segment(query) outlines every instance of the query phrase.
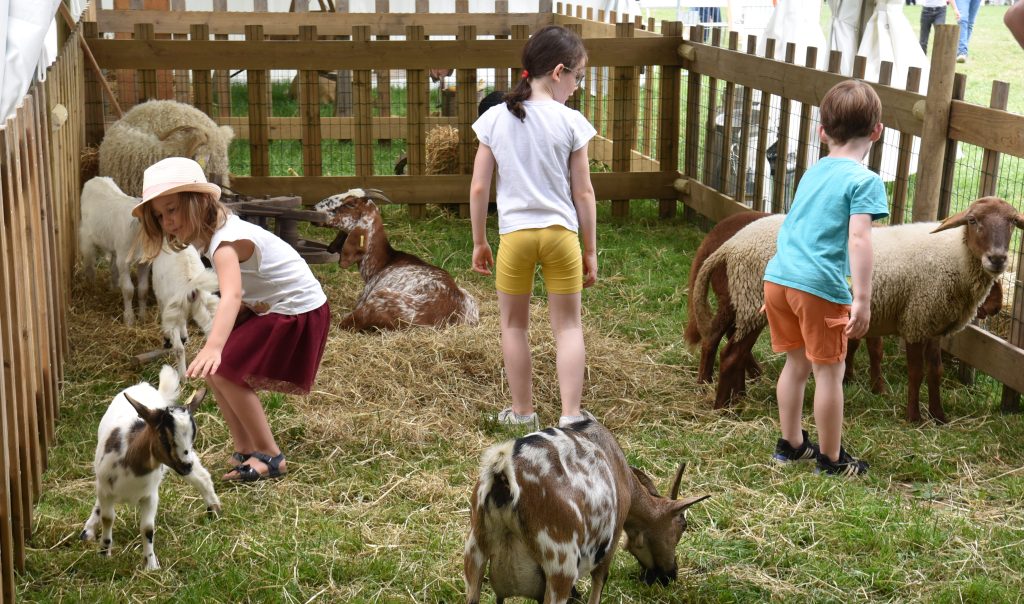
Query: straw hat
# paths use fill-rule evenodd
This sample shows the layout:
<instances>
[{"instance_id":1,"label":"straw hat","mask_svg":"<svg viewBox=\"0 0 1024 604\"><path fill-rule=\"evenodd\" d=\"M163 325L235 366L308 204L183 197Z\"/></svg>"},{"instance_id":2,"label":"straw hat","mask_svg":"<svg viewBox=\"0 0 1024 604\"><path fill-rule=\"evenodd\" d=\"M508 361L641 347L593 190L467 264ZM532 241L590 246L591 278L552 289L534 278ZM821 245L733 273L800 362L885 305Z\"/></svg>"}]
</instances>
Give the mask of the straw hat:
<instances>
[{"instance_id":1,"label":"straw hat","mask_svg":"<svg viewBox=\"0 0 1024 604\"><path fill-rule=\"evenodd\" d=\"M158 197L174 193L187 191L211 194L215 200L220 198L221 190L219 186L208 182L201 166L192 159L181 157L170 157L162 160L152 165L144 171L142 200L132 208L132 216L141 217L144 204Z\"/></svg>"}]
</instances>

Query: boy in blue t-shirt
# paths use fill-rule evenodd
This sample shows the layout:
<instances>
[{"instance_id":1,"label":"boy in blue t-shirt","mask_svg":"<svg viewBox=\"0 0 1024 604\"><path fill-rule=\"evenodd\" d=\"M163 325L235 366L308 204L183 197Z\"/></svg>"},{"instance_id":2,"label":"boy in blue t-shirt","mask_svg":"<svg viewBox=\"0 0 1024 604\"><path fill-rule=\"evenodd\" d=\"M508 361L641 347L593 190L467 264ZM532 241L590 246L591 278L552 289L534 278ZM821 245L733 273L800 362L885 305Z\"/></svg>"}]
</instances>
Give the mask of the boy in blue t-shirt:
<instances>
[{"instance_id":1,"label":"boy in blue t-shirt","mask_svg":"<svg viewBox=\"0 0 1024 604\"><path fill-rule=\"evenodd\" d=\"M843 385L847 339L864 337L870 322L871 274L872 270L871 221L888 216L886 193L881 178L860 163L881 134L881 101L871 86L859 80L846 80L829 89L821 103L819 134L831 151L802 176L791 209L779 231L776 254L767 265L765 275L765 300L773 350L788 354L778 381L777 395L782 436L778 441L773 459L783 463L816 458L819 472L852 476L867 472L868 464L849 455L842 447ZM805 386L811 371L815 377L814 414L820 444L813 444L801 426ZM852 273L853 296L845 277Z\"/></svg>"}]
</instances>

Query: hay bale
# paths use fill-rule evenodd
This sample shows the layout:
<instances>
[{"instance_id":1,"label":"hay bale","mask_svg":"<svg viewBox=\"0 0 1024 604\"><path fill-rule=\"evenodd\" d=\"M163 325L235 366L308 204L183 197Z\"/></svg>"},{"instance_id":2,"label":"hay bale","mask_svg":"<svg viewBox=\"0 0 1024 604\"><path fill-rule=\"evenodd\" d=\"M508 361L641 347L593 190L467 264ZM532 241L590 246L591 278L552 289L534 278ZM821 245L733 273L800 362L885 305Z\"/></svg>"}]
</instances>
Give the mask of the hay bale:
<instances>
[{"instance_id":1,"label":"hay bale","mask_svg":"<svg viewBox=\"0 0 1024 604\"><path fill-rule=\"evenodd\" d=\"M426 160L425 171L427 175L454 174L458 173L459 161L458 155L459 149L459 133L456 128L449 126L438 126L428 131L426 138Z\"/></svg>"},{"instance_id":2,"label":"hay bale","mask_svg":"<svg viewBox=\"0 0 1024 604\"><path fill-rule=\"evenodd\" d=\"M98 175L99 169L99 150L98 146L87 146L82 149L80 156L80 182L84 183Z\"/></svg>"}]
</instances>

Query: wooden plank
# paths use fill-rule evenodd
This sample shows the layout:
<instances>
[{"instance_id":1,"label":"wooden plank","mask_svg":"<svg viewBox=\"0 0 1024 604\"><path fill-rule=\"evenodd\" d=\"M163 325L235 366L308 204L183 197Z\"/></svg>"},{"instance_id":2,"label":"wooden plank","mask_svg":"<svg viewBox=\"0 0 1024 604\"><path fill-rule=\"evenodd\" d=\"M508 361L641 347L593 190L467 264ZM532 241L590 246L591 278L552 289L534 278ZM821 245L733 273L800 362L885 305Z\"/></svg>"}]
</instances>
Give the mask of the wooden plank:
<instances>
[{"instance_id":1,"label":"wooden plank","mask_svg":"<svg viewBox=\"0 0 1024 604\"><path fill-rule=\"evenodd\" d=\"M721 133L721 145L717 150L719 154L719 181L715 184L717 189L728 194L733 190L734 186L730 168L734 130L733 122L736 99L736 84L730 81L726 81L723 102L723 121ZM737 32L729 32L728 46L732 50L738 50L739 36Z\"/></svg>"},{"instance_id":2,"label":"wooden plank","mask_svg":"<svg viewBox=\"0 0 1024 604\"><path fill-rule=\"evenodd\" d=\"M376 70L377 87L376 104L377 114L383 117L391 116L391 91L390 70L386 69ZM376 12L380 14L388 13L389 9L389 0L375 0ZM380 144L390 157L391 147L391 137L380 139ZM378 41L386 41L390 39L390 36L383 34L375 36Z\"/></svg>"},{"instance_id":3,"label":"wooden plank","mask_svg":"<svg viewBox=\"0 0 1024 604\"><path fill-rule=\"evenodd\" d=\"M681 88L681 69L676 65L660 65L660 88L658 102L658 150L657 157L661 165L668 171L677 170L679 165L679 138L675 133L680 132L681 120L680 102ZM674 217L677 210L677 195L673 194L659 199L659 217L665 219ZM682 23L677 21L669 22L662 22L662 35L682 42Z\"/></svg>"},{"instance_id":4,"label":"wooden plank","mask_svg":"<svg viewBox=\"0 0 1024 604\"><path fill-rule=\"evenodd\" d=\"M476 69L458 69L456 73L459 141L459 165L461 174L472 174L475 150L472 141L476 138L471 126L477 117L476 86ZM477 31L474 25L464 25L459 27L458 40L465 42L475 41L477 37ZM468 203L459 204L459 218L469 219L470 215L470 208Z\"/></svg>"},{"instance_id":5,"label":"wooden plank","mask_svg":"<svg viewBox=\"0 0 1024 604\"><path fill-rule=\"evenodd\" d=\"M78 72L84 75L85 129L86 142L90 145L98 145L104 134L104 126L103 103L100 80L94 70L89 69ZM95 22L84 22L81 33L91 45L99 34Z\"/></svg>"},{"instance_id":6,"label":"wooden plank","mask_svg":"<svg viewBox=\"0 0 1024 604\"><path fill-rule=\"evenodd\" d=\"M940 200L938 210L937 218L941 220L948 216L953 192L953 185L955 174L957 141L952 137L946 140L945 160L941 178ZM962 101L966 93L966 74L958 73L954 78L954 84L952 94L953 102ZM951 125L953 120L951 113ZM1024 121L1021 126L1024 127Z\"/></svg>"},{"instance_id":7,"label":"wooden plank","mask_svg":"<svg viewBox=\"0 0 1024 604\"><path fill-rule=\"evenodd\" d=\"M754 194L752 205L753 210L761 211L765 210L765 177L761 162L762 158L766 158L769 118L771 111L771 95L766 91L762 89L760 93L759 116L759 122L756 152L755 158L757 162L755 167ZM770 38L766 40L765 57L775 57L775 40ZM773 206L771 212L779 212L780 208Z\"/></svg>"},{"instance_id":8,"label":"wooden plank","mask_svg":"<svg viewBox=\"0 0 1024 604\"><path fill-rule=\"evenodd\" d=\"M772 192L772 206L774 212L788 212L789 206L789 198L786 185L786 179L788 168L789 142L789 131L791 116L791 100L785 97L780 97L780 114L776 145L776 162L774 180ZM784 58L787 64L793 64L795 60L795 43L789 42L786 46Z\"/></svg>"},{"instance_id":9,"label":"wooden plank","mask_svg":"<svg viewBox=\"0 0 1024 604\"><path fill-rule=\"evenodd\" d=\"M919 154L913 212L913 221L934 221L937 216L945 147L949 128L950 106L955 68L956 47L958 43L957 25L936 25L935 36L930 67L926 111L928 117L921 134L921 149L929 152Z\"/></svg>"},{"instance_id":10,"label":"wooden plank","mask_svg":"<svg viewBox=\"0 0 1024 604\"><path fill-rule=\"evenodd\" d=\"M415 69L406 71L407 81L407 111L406 146L408 159L405 174L412 176L419 176L425 174L425 158L426 121L428 116L429 90L427 71L422 69ZM425 31L423 26L408 26L406 33L406 39L414 41L420 41L425 39ZM408 210L411 218L422 218L426 215L423 205L409 205Z\"/></svg>"},{"instance_id":11,"label":"wooden plank","mask_svg":"<svg viewBox=\"0 0 1024 604\"><path fill-rule=\"evenodd\" d=\"M613 38L615 34L615 27L618 21L604 21L605 17L611 15L602 10L598 10L595 19L591 7L587 7L588 17L584 18L578 16L560 15L553 15L552 20L553 24L565 26L572 25L581 25L584 37L588 42L592 39L601 38ZM637 37L656 37L658 33L637 28Z\"/></svg>"},{"instance_id":12,"label":"wooden plank","mask_svg":"<svg viewBox=\"0 0 1024 604\"><path fill-rule=\"evenodd\" d=\"M943 350L963 360L1018 392L1024 391L1024 373L1020 369L1024 361L1024 351L994 335L974 325L967 325L965 329L949 337L942 339L941 343Z\"/></svg>"},{"instance_id":13,"label":"wooden plank","mask_svg":"<svg viewBox=\"0 0 1024 604\"><path fill-rule=\"evenodd\" d=\"M179 102L188 103L191 101L195 93L191 91L190 78L190 71L186 69L179 69L174 71L173 76L173 98ZM175 12L187 11L187 5L186 0L171 0L170 9ZM189 34L182 33L170 34L171 39L184 40L191 38L191 28ZM165 37L169 34L160 34L161 36Z\"/></svg>"},{"instance_id":14,"label":"wooden plank","mask_svg":"<svg viewBox=\"0 0 1024 604\"><path fill-rule=\"evenodd\" d=\"M868 164L869 169L877 173L880 172L881 163L884 147L885 128L882 133L878 141L873 144L870 150ZM879 83L885 85L889 85L891 80L893 65L890 61L883 61L880 66Z\"/></svg>"},{"instance_id":15,"label":"wooden plank","mask_svg":"<svg viewBox=\"0 0 1024 604\"><path fill-rule=\"evenodd\" d=\"M628 172L630 168L630 152L634 146L636 134L636 90L637 84L636 67L616 67L614 73L614 115L612 125L613 155L612 168L613 172ZM628 198L612 200L612 218L628 218L629 209ZM616 30L617 39L624 40L633 38L635 31L634 23L617 23Z\"/></svg>"},{"instance_id":16,"label":"wooden plank","mask_svg":"<svg viewBox=\"0 0 1024 604\"><path fill-rule=\"evenodd\" d=\"M715 148L713 144L715 134L718 109L717 103L719 88L717 78L709 77L708 81L706 106L704 110L705 116L703 136L704 140L703 175L702 182L714 187L712 172L714 152ZM713 46L720 46L721 40L721 31L718 27L712 30L711 42Z\"/></svg>"},{"instance_id":17,"label":"wooden plank","mask_svg":"<svg viewBox=\"0 0 1024 604\"><path fill-rule=\"evenodd\" d=\"M737 212L750 211L748 207L737 202L732 198L694 179L683 176L674 182L674 186L686 206L701 215L706 217L713 222L717 222Z\"/></svg>"},{"instance_id":18,"label":"wooden plank","mask_svg":"<svg viewBox=\"0 0 1024 604\"><path fill-rule=\"evenodd\" d=\"M212 111L213 105L213 90L212 79L210 70L192 70L193 92L193 97L192 104L197 108L213 118L214 116ZM205 24L195 24L190 30L190 38L194 40L202 40L204 41L209 39L209 27Z\"/></svg>"},{"instance_id":19,"label":"wooden plank","mask_svg":"<svg viewBox=\"0 0 1024 604\"><path fill-rule=\"evenodd\" d=\"M268 81L269 75L266 70L248 70L247 77L249 126L248 130L250 154L250 171L253 176L269 176L269 124L270 108L268 102ZM264 41L264 33L260 25L246 26L246 40L254 45L253 52L261 53L266 52L259 47L269 43Z\"/></svg>"},{"instance_id":20,"label":"wooden plank","mask_svg":"<svg viewBox=\"0 0 1024 604\"><path fill-rule=\"evenodd\" d=\"M900 131L898 138L898 146L896 172L893 184L892 209L889 218L890 224L900 224L904 222L904 215L909 186L909 176L914 136ZM908 71L907 89L916 92L920 85L921 73L919 68L911 67ZM920 183L920 173L917 179Z\"/></svg>"},{"instance_id":21,"label":"wooden plank","mask_svg":"<svg viewBox=\"0 0 1024 604\"><path fill-rule=\"evenodd\" d=\"M260 43L249 40L220 41L136 40L109 40L99 39L91 44L98 63L105 68L160 69L186 68L195 69L247 69L251 70L292 69L332 70L341 65L348 69L389 69L432 68L439 64L459 68L489 68L495 65L518 63L523 43L515 40L478 40L474 41L442 40L414 41L390 40L386 42L323 40L309 42L270 40ZM680 61L676 48L662 37L624 40L608 39L587 40L588 64L599 66L628 66L648 63L675 64Z\"/></svg>"},{"instance_id":22,"label":"wooden plank","mask_svg":"<svg viewBox=\"0 0 1024 604\"><path fill-rule=\"evenodd\" d=\"M230 73L228 69L221 68L214 71L214 86L217 94L218 110L219 115L223 117L231 115L231 101ZM213 0L213 14L227 15L227 0ZM226 42L229 34L215 32L214 40ZM236 33L244 33L244 27L252 21L248 19L240 25ZM189 65L193 69L197 69L197 65ZM209 23L206 21L199 21L199 23ZM193 13L176 13L180 14L195 14ZM152 23L153 20L146 20Z\"/></svg>"},{"instance_id":23,"label":"wooden plank","mask_svg":"<svg viewBox=\"0 0 1024 604\"><path fill-rule=\"evenodd\" d=\"M834 85L849 77L838 74L824 73L818 70L796 65L789 65L766 57L758 57L704 44L695 40L687 43L686 47L692 47L695 57L689 66L694 71L708 76L732 81L737 84L754 88L795 101L809 103L818 106L822 97ZM883 109L883 121L888 127L920 135L924 121L914 115L912 106L924 96L888 87L872 84L882 101Z\"/></svg>"},{"instance_id":24,"label":"wooden plank","mask_svg":"<svg viewBox=\"0 0 1024 604\"><path fill-rule=\"evenodd\" d=\"M953 100L950 105L949 138L954 140L1019 157L1024 157L1024 115L1020 115L971 104L960 100Z\"/></svg>"},{"instance_id":25,"label":"wooden plank","mask_svg":"<svg viewBox=\"0 0 1024 604\"><path fill-rule=\"evenodd\" d=\"M979 180L978 197L982 197L995 195L999 177L1000 151L985 149L982 157L981 176ZM1009 94L1009 83L998 81L993 81L990 97L990 108L1005 111L1007 107Z\"/></svg>"},{"instance_id":26,"label":"wooden plank","mask_svg":"<svg viewBox=\"0 0 1024 604\"><path fill-rule=\"evenodd\" d=\"M798 132L798 145L793 186L795 190L808 167L810 150L810 142L812 135L812 106L802 102L800 112L800 124ZM817 56L818 48L808 47L805 56L805 66L812 68L817 65Z\"/></svg>"},{"instance_id":27,"label":"wooden plank","mask_svg":"<svg viewBox=\"0 0 1024 604\"><path fill-rule=\"evenodd\" d=\"M232 187L243 193L253 192L262 195L290 195L301 196L305 205L310 205L329 195L353 188L374 188L384 191L387 196L397 203L410 204L434 203L446 201L465 202L468 198L471 175L393 176L378 176L292 177L232 177ZM593 173L592 177L596 198L602 200L631 198L636 199L659 199L672 196L673 183L678 176L676 170L656 173Z\"/></svg>"},{"instance_id":28,"label":"wooden plank","mask_svg":"<svg viewBox=\"0 0 1024 604\"><path fill-rule=\"evenodd\" d=\"M137 81L139 84L141 95L136 102L142 102L161 98L158 92L157 85L157 72L153 69L140 69L138 72ZM150 41L155 40L155 35L152 24L146 23L135 23L134 39L138 41Z\"/></svg>"},{"instance_id":29,"label":"wooden plank","mask_svg":"<svg viewBox=\"0 0 1024 604\"><path fill-rule=\"evenodd\" d=\"M747 203L747 174L751 138L750 134L753 112L753 101L754 91L748 87L743 87L743 100L741 112L741 128L739 154L737 165L737 183L735 197L740 203ZM747 39L746 52L752 55L756 54L757 38L753 35L749 35Z\"/></svg>"},{"instance_id":30,"label":"wooden plank","mask_svg":"<svg viewBox=\"0 0 1024 604\"><path fill-rule=\"evenodd\" d=\"M23 516L21 486L21 466L18 448L19 438L16 411L20 393L15 381L19 377L14 370L16 364L14 334L17 330L16 311L16 292L8 285L14 282L9 268L17 259L12 255L13 247L9 237L8 218L11 214L11 206L16 203L11 186L7 149L13 142L8 139L17 135L15 130L9 128L0 130L0 191L0 281L6 285L0 289L0 356L3 360L0 366L0 397L3 433L2 454L3 459L0 495L0 571L3 575L3 592L5 602L14 602L14 570L17 565L17 552L24 552L25 534Z\"/></svg>"},{"instance_id":31,"label":"wooden plank","mask_svg":"<svg viewBox=\"0 0 1024 604\"><path fill-rule=\"evenodd\" d=\"M303 176L320 176L322 172L322 145L319 88L319 73L311 70L303 70L298 73L299 81L299 102L300 118L302 122L302 142ZM305 41L317 39L317 28L313 26L300 26L299 39Z\"/></svg>"},{"instance_id":32,"label":"wooden plank","mask_svg":"<svg viewBox=\"0 0 1024 604\"><path fill-rule=\"evenodd\" d=\"M524 25L533 31L551 22L551 16L534 13L506 13L502 14L472 13L461 15L458 20L453 20L451 14L435 13L350 13L346 12L316 12L315 17L318 30L323 36L349 35L353 26L367 25L375 35L403 35L407 26L418 25L424 27L426 35L454 35L458 24L475 25L480 35L510 34L512 25ZM97 10L97 21L101 32L131 32L136 22L154 23L156 33L187 33L192 24L209 24L211 33L220 35L244 33L245 25L262 24L266 35L295 35L300 26L310 24L310 14L276 12L264 15L245 12L219 12L215 5L215 11L170 12L147 10Z\"/></svg>"},{"instance_id":33,"label":"wooden plank","mask_svg":"<svg viewBox=\"0 0 1024 604\"><path fill-rule=\"evenodd\" d=\"M684 172L686 176L696 179L698 175L698 156L699 152L700 118L701 74L693 70L691 63L685 63L683 67L687 69L687 91L685 103L686 108L685 121L684 156ZM690 27L689 32L691 43L703 38L703 27Z\"/></svg>"},{"instance_id":34,"label":"wooden plank","mask_svg":"<svg viewBox=\"0 0 1024 604\"><path fill-rule=\"evenodd\" d=\"M499 67L495 69L494 91L510 91L510 81L508 68L504 67ZM505 16L509 15L508 8L508 0L495 0L494 14ZM503 33L495 34L495 39L504 40L510 39L511 28L508 33ZM478 25L478 34L485 31Z\"/></svg>"},{"instance_id":35,"label":"wooden plank","mask_svg":"<svg viewBox=\"0 0 1024 604\"><path fill-rule=\"evenodd\" d=\"M371 122L373 114L372 95L372 78L370 69L355 69L352 73L353 99L356 124L353 142L355 153L355 175L360 176L370 176L374 174L374 141L372 133ZM352 38L354 43L365 43L370 41L370 28L366 26L355 26L352 30Z\"/></svg>"}]
</instances>

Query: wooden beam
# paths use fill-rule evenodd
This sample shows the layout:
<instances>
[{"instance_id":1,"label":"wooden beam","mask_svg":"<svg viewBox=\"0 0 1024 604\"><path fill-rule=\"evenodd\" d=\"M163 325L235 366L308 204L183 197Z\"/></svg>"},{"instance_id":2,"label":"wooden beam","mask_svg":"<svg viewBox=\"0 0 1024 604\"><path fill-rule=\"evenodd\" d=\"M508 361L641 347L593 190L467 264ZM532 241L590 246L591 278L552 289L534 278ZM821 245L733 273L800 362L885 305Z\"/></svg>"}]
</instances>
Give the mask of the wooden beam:
<instances>
[{"instance_id":1,"label":"wooden beam","mask_svg":"<svg viewBox=\"0 0 1024 604\"><path fill-rule=\"evenodd\" d=\"M941 343L943 350L963 360L1018 392L1024 391L1024 373L1020 369L1024 361L1024 351L994 335L974 325L968 325L965 329L949 337L942 339Z\"/></svg>"},{"instance_id":2,"label":"wooden beam","mask_svg":"<svg viewBox=\"0 0 1024 604\"><path fill-rule=\"evenodd\" d=\"M927 151L919 155L915 194L912 215L914 221L932 221L937 219L943 166L945 158L945 144L948 138L951 102L954 82L956 49L958 42L958 28L954 25L936 25L925 112L928 116L921 133L921 149Z\"/></svg>"},{"instance_id":3,"label":"wooden beam","mask_svg":"<svg viewBox=\"0 0 1024 604\"><path fill-rule=\"evenodd\" d=\"M731 215L741 212L750 211L750 208L736 201L732 198L694 179L681 176L673 184L681 199L686 205L712 221L717 222Z\"/></svg>"}]
</instances>

